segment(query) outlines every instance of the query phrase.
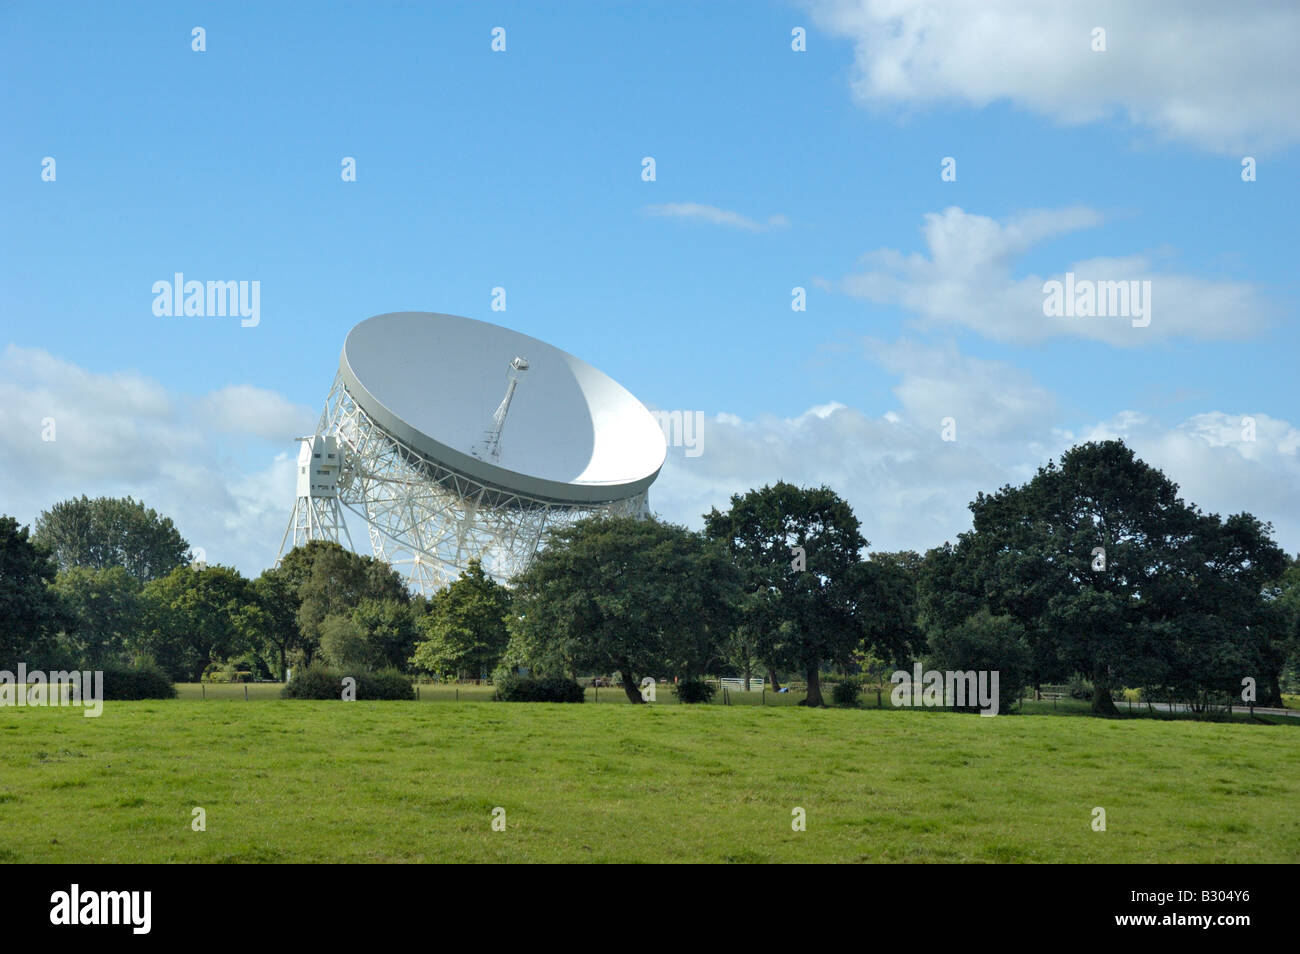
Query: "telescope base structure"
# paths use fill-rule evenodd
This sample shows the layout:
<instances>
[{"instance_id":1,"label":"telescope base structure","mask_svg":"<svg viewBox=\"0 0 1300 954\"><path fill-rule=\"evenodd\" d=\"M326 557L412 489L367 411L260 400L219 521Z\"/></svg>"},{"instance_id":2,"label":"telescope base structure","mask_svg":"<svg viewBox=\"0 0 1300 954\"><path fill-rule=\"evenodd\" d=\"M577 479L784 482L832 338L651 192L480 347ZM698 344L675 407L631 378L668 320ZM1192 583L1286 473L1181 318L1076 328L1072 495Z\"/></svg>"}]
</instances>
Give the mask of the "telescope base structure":
<instances>
[{"instance_id":1,"label":"telescope base structure","mask_svg":"<svg viewBox=\"0 0 1300 954\"><path fill-rule=\"evenodd\" d=\"M437 464L373 421L352 397L340 377L335 377L317 433L337 437L343 459L338 484L339 501L366 521L374 556L391 564L415 590L428 594L456 580L472 558L480 559L485 572L503 583L529 566L547 531L596 514L643 516L649 514L646 490L625 499L589 504L576 504L543 500L498 487L489 486Z\"/></svg>"},{"instance_id":2,"label":"telescope base structure","mask_svg":"<svg viewBox=\"0 0 1300 954\"><path fill-rule=\"evenodd\" d=\"M326 540L352 547L352 542L338 498L314 496L298 496L280 549L280 557L289 550L313 540Z\"/></svg>"}]
</instances>

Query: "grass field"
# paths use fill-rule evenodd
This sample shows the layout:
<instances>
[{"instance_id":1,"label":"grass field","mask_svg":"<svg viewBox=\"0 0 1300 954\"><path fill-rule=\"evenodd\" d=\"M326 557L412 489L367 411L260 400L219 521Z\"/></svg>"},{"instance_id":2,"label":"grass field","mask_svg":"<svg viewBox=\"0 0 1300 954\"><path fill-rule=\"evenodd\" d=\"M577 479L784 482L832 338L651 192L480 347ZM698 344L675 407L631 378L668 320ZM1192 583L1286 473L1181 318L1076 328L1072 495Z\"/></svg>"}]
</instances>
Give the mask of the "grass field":
<instances>
[{"instance_id":1,"label":"grass field","mask_svg":"<svg viewBox=\"0 0 1300 954\"><path fill-rule=\"evenodd\" d=\"M110 702L97 720L70 708L0 708L0 860L13 862L636 861L947 861L1300 862L1300 734L1290 726L1020 716L989 718L940 712L734 707L265 701L247 704L239 700ZM1106 809L1107 831L1091 830L1093 807ZM793 808L806 809L807 831L791 831ZM191 831L192 808L205 809L207 831ZM495 807L506 809L506 831L490 829Z\"/></svg>"},{"instance_id":2,"label":"grass field","mask_svg":"<svg viewBox=\"0 0 1300 954\"><path fill-rule=\"evenodd\" d=\"M214 700L263 701L280 698L281 683L218 684L177 683L176 687L180 700ZM422 684L418 688L420 702L489 702L495 689L489 685ZM731 692L726 697L730 706L763 706L772 707L797 706L805 696L802 692L777 693ZM1044 715L1091 715L1091 708L1088 702L1071 699L1062 699L1054 702L1026 700L1021 703L1022 713ZM1142 703L1117 702L1123 717L1196 720L1196 715L1180 712L1171 713L1160 711L1150 715ZM622 688L602 688L598 690L588 687L585 692L586 703L628 705ZM1218 720L1251 723L1286 721L1264 716L1253 718L1245 709L1236 709L1230 716L1218 715ZM885 707L890 707L888 686L878 698L874 689L865 690L860 701L863 707L875 708L878 701ZM657 694L656 705L679 705L673 692L665 686ZM723 697L717 693L713 703L721 706Z\"/></svg>"}]
</instances>

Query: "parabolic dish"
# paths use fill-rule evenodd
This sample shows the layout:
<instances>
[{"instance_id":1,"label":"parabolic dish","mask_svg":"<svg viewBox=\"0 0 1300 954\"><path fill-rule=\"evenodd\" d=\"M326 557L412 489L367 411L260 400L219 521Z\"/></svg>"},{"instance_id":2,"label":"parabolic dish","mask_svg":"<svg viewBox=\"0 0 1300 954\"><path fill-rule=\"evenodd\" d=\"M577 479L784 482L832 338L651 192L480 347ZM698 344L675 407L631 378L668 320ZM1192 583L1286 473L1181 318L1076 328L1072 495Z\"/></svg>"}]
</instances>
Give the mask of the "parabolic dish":
<instances>
[{"instance_id":1,"label":"parabolic dish","mask_svg":"<svg viewBox=\"0 0 1300 954\"><path fill-rule=\"evenodd\" d=\"M643 492L655 480L667 454L662 429L641 402L613 379L583 361L540 340L485 321L438 313L400 312L374 316L356 325L346 337L340 361L340 378L358 405L380 426L431 461L485 484L548 501L582 504L621 500ZM505 393L508 366L516 356L527 360L501 434L499 459L490 462L475 454Z\"/></svg>"}]
</instances>

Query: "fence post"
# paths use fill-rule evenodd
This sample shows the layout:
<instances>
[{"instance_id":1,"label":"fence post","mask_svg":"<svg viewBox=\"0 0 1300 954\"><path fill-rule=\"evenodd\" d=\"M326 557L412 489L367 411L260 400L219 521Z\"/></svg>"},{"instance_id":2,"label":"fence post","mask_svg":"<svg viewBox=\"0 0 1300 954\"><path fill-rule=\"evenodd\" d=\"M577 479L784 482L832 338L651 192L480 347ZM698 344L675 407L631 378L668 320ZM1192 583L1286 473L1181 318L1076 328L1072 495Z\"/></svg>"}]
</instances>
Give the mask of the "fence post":
<instances>
[{"instance_id":1,"label":"fence post","mask_svg":"<svg viewBox=\"0 0 1300 954\"><path fill-rule=\"evenodd\" d=\"M458 685L455 689L455 701L458 702L459 700L459 690Z\"/></svg>"},{"instance_id":2,"label":"fence post","mask_svg":"<svg viewBox=\"0 0 1300 954\"><path fill-rule=\"evenodd\" d=\"M249 701L248 687L245 683L244 689L244 693L245 701Z\"/></svg>"},{"instance_id":3,"label":"fence post","mask_svg":"<svg viewBox=\"0 0 1300 954\"><path fill-rule=\"evenodd\" d=\"M766 685L765 683L762 693L762 697L761 704L765 707Z\"/></svg>"},{"instance_id":4,"label":"fence post","mask_svg":"<svg viewBox=\"0 0 1300 954\"><path fill-rule=\"evenodd\" d=\"M204 700L206 699L206 694L205 685L201 683L201 699Z\"/></svg>"}]
</instances>

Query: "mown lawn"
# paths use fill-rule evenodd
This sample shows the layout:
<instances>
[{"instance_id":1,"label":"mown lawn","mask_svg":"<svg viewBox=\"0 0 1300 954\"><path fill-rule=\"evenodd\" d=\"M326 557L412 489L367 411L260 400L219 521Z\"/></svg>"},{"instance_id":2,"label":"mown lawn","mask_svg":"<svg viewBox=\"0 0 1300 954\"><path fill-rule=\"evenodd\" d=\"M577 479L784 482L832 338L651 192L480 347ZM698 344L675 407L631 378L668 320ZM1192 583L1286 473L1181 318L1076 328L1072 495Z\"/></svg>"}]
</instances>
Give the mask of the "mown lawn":
<instances>
[{"instance_id":1,"label":"mown lawn","mask_svg":"<svg viewBox=\"0 0 1300 954\"><path fill-rule=\"evenodd\" d=\"M211 700L106 703L102 718L86 719L77 708L0 708L0 860L21 862L324 861L948 861L1300 862L1300 734L1295 727L1020 715L991 718L928 711L808 710L794 707L456 704ZM192 808L205 808L207 831L191 831ZM1091 830L1094 806L1106 809L1106 832ZM807 831L791 831L793 808L806 810ZM491 830L492 812L505 808L506 831Z\"/></svg>"}]
</instances>

